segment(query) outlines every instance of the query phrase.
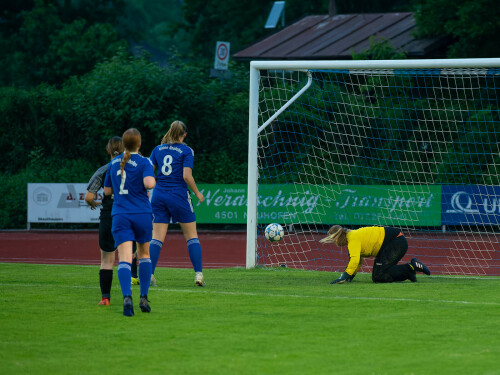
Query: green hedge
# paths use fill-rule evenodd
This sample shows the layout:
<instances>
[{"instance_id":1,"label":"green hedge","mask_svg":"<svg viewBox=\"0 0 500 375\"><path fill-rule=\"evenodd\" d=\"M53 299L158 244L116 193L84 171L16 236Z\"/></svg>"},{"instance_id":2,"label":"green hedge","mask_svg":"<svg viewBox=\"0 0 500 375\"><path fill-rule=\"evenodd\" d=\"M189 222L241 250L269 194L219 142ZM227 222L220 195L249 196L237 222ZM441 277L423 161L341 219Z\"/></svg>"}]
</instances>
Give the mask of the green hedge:
<instances>
[{"instance_id":1,"label":"green hedge","mask_svg":"<svg viewBox=\"0 0 500 375\"><path fill-rule=\"evenodd\" d=\"M247 69L232 68L233 79L225 81L210 78L207 71L199 67L186 65L177 60L172 60L167 68L162 68L146 59L129 57L125 52L99 65L89 74L67 80L61 88L48 85L41 85L29 90L6 87L0 88L0 130L3 135L0 141L0 147L5 151L0 176L8 182L3 185L0 203L3 207L0 228L17 228L26 226L26 182L86 182L97 168L109 159L104 149L110 136L121 135L127 128L136 127L141 131L143 139L141 150L143 154L148 156L161 139L171 122L179 118L188 125L188 137L186 141L195 151L195 179L201 183L242 183L246 182L248 125L248 76Z\"/></svg>"}]
</instances>

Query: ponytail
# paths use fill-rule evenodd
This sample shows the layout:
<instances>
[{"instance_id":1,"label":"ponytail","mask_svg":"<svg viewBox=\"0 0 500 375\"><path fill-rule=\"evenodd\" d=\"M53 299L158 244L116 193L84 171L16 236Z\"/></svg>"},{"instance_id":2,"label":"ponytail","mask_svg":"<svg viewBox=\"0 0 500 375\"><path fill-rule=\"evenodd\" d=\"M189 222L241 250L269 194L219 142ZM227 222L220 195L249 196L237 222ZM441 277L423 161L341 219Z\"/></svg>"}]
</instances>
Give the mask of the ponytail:
<instances>
[{"instance_id":1,"label":"ponytail","mask_svg":"<svg viewBox=\"0 0 500 375\"><path fill-rule=\"evenodd\" d=\"M125 149L120 166L121 176L123 182L124 176L124 168L126 164L131 157L131 151L133 152L137 151L140 146L141 142L141 135L139 131L134 128L130 128L124 132L122 137L123 141L123 145Z\"/></svg>"},{"instance_id":2,"label":"ponytail","mask_svg":"<svg viewBox=\"0 0 500 375\"><path fill-rule=\"evenodd\" d=\"M168 131L164 136L162 139L161 144L166 144L181 143L182 141L182 136L187 133L187 128L185 124L181 121L177 120L170 125L170 129Z\"/></svg>"},{"instance_id":3,"label":"ponytail","mask_svg":"<svg viewBox=\"0 0 500 375\"><path fill-rule=\"evenodd\" d=\"M123 155L122 160L120 164L121 176L123 181L124 175L124 169L125 165L128 161L130 159L131 155L129 150L125 150Z\"/></svg>"},{"instance_id":4,"label":"ponytail","mask_svg":"<svg viewBox=\"0 0 500 375\"><path fill-rule=\"evenodd\" d=\"M113 136L115 137L110 138L108 142L106 150L110 154L111 158L113 158L122 153L123 153L124 149L122 138L117 136Z\"/></svg>"},{"instance_id":5,"label":"ponytail","mask_svg":"<svg viewBox=\"0 0 500 375\"><path fill-rule=\"evenodd\" d=\"M328 232L328 236L320 240L321 243L334 243L341 247L347 245L347 234L350 230L339 225L335 225L330 228Z\"/></svg>"}]
</instances>

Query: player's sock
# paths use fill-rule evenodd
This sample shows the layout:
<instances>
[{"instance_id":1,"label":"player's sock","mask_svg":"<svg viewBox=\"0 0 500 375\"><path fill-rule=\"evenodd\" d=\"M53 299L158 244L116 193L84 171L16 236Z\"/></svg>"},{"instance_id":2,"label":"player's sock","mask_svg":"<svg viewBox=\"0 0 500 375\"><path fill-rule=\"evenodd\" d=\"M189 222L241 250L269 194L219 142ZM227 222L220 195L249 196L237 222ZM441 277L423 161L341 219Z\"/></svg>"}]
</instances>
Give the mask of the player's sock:
<instances>
[{"instance_id":1,"label":"player's sock","mask_svg":"<svg viewBox=\"0 0 500 375\"><path fill-rule=\"evenodd\" d=\"M202 251L200 242L198 238L193 238L187 241L189 256L193 266L195 272L202 272Z\"/></svg>"},{"instance_id":2,"label":"player's sock","mask_svg":"<svg viewBox=\"0 0 500 375\"><path fill-rule=\"evenodd\" d=\"M130 296L131 294L131 263L125 262L119 262L118 269L118 277L120 284L123 296L123 297Z\"/></svg>"},{"instance_id":3,"label":"player's sock","mask_svg":"<svg viewBox=\"0 0 500 375\"><path fill-rule=\"evenodd\" d=\"M132 278L136 278L138 277L137 270L137 257L133 257L131 267L131 274Z\"/></svg>"},{"instance_id":4,"label":"player's sock","mask_svg":"<svg viewBox=\"0 0 500 375\"><path fill-rule=\"evenodd\" d=\"M152 274L154 274L157 263L158 262L163 242L160 241L155 239L152 239L150 243L150 256L152 268ZM149 286L149 282L148 280L148 284Z\"/></svg>"},{"instance_id":5,"label":"player's sock","mask_svg":"<svg viewBox=\"0 0 500 375\"><path fill-rule=\"evenodd\" d=\"M143 259L139 259L139 267L138 265L139 272L140 288L140 292L141 296L147 296L150 284L151 277L152 271L152 263L150 258L141 258Z\"/></svg>"},{"instance_id":6,"label":"player's sock","mask_svg":"<svg viewBox=\"0 0 500 375\"><path fill-rule=\"evenodd\" d=\"M101 269L100 269L99 273L100 289L101 287L102 298L106 298L110 299L110 294L112 283L113 274L113 270Z\"/></svg>"}]
</instances>

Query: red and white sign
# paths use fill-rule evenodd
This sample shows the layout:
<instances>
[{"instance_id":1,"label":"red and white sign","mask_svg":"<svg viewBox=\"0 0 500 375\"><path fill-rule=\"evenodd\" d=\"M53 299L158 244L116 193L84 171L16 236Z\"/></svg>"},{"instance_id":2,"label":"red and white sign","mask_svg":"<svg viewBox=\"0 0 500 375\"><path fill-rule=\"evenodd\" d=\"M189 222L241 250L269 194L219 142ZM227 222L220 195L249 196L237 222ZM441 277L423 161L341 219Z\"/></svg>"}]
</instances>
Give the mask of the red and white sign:
<instances>
[{"instance_id":1,"label":"red and white sign","mask_svg":"<svg viewBox=\"0 0 500 375\"><path fill-rule=\"evenodd\" d=\"M87 187L87 183L28 183L27 222L30 223L99 223L100 206L95 210L91 210L84 199ZM97 194L96 200L101 201L103 197L103 190L101 189Z\"/></svg>"},{"instance_id":2,"label":"red and white sign","mask_svg":"<svg viewBox=\"0 0 500 375\"><path fill-rule=\"evenodd\" d=\"M219 70L226 70L228 69L228 65L230 52L230 43L228 42L218 41L216 47L216 53L215 58L214 69Z\"/></svg>"}]
</instances>

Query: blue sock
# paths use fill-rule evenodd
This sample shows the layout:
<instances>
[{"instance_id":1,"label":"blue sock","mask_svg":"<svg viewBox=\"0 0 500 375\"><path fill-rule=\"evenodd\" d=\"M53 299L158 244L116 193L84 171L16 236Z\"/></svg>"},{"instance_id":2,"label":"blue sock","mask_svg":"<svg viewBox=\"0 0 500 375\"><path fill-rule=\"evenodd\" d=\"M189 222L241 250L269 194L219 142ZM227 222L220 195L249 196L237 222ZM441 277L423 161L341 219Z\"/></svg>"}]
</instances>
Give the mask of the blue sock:
<instances>
[{"instance_id":1,"label":"blue sock","mask_svg":"<svg viewBox=\"0 0 500 375\"><path fill-rule=\"evenodd\" d=\"M152 263L150 258L141 258L143 259L139 259L138 272L139 273L140 287L141 296L147 296L150 284L151 277L152 271Z\"/></svg>"},{"instance_id":2,"label":"blue sock","mask_svg":"<svg viewBox=\"0 0 500 375\"><path fill-rule=\"evenodd\" d=\"M193 238L187 241L189 256L195 272L202 272L202 251L200 243L198 238Z\"/></svg>"},{"instance_id":3,"label":"blue sock","mask_svg":"<svg viewBox=\"0 0 500 375\"><path fill-rule=\"evenodd\" d=\"M164 243L160 241L155 239L152 239L150 243L150 257L152 265L152 274L154 274L157 263L159 259L160 253L163 244Z\"/></svg>"},{"instance_id":4,"label":"blue sock","mask_svg":"<svg viewBox=\"0 0 500 375\"><path fill-rule=\"evenodd\" d=\"M130 296L131 294L131 263L125 262L119 262L118 269L117 273L121 288L123 296Z\"/></svg>"}]
</instances>

